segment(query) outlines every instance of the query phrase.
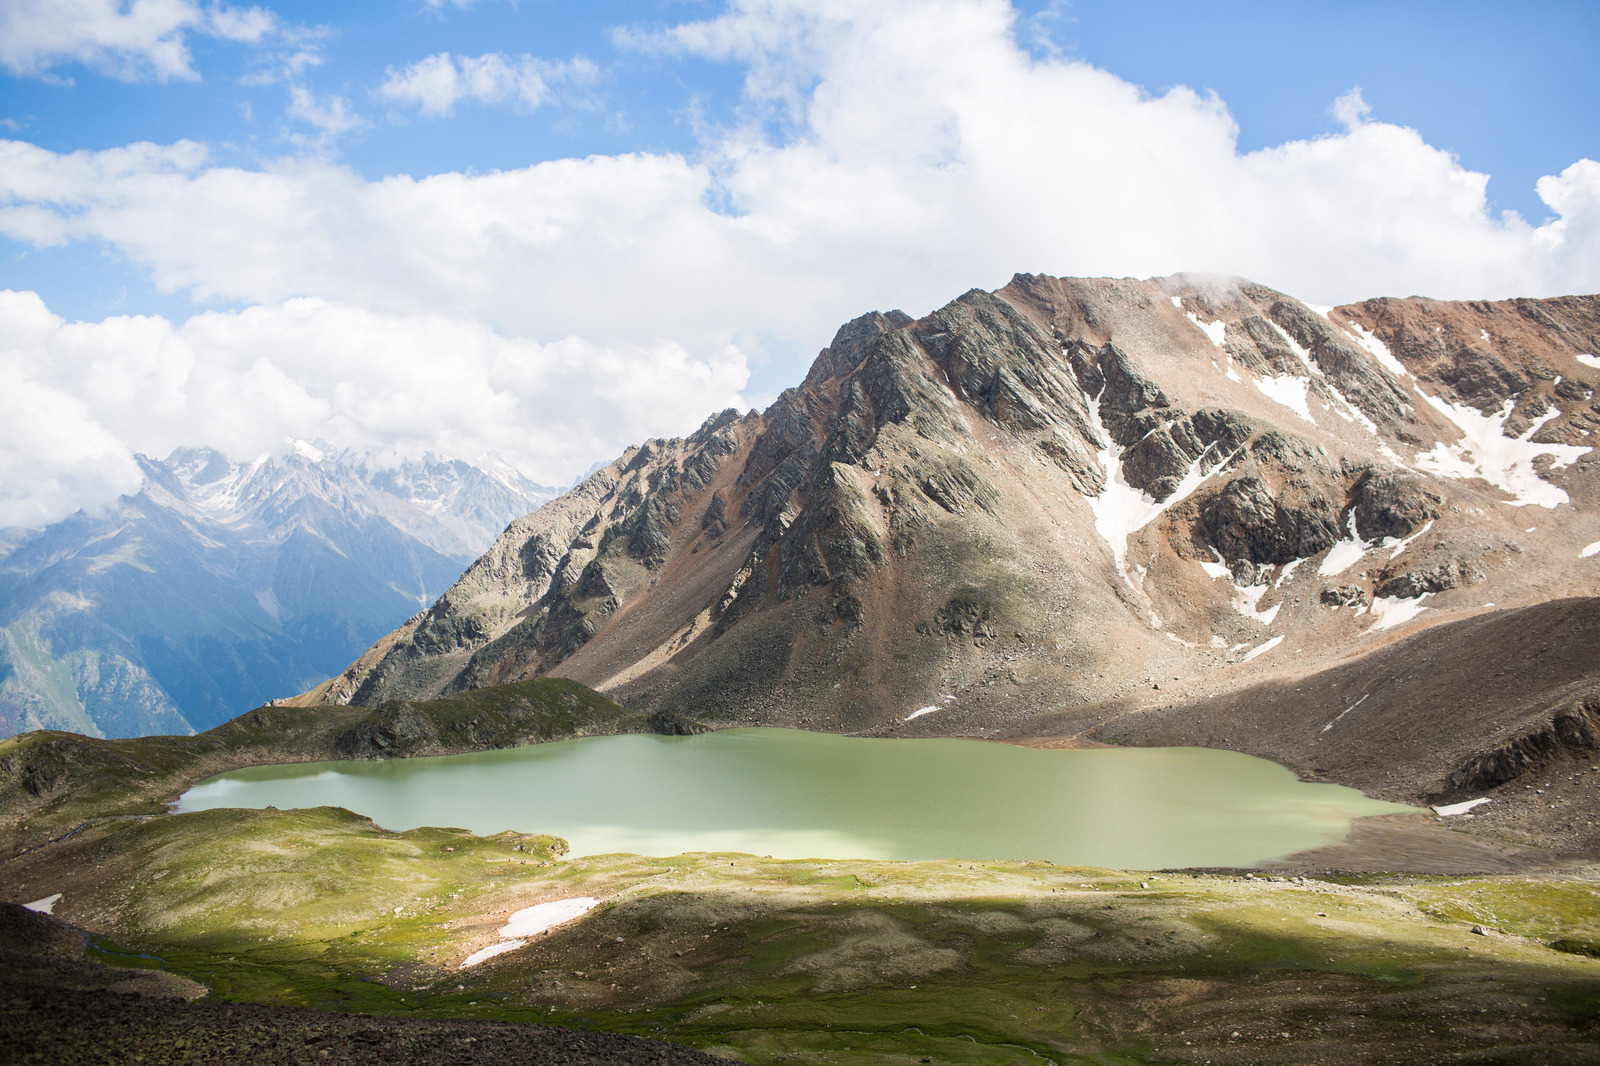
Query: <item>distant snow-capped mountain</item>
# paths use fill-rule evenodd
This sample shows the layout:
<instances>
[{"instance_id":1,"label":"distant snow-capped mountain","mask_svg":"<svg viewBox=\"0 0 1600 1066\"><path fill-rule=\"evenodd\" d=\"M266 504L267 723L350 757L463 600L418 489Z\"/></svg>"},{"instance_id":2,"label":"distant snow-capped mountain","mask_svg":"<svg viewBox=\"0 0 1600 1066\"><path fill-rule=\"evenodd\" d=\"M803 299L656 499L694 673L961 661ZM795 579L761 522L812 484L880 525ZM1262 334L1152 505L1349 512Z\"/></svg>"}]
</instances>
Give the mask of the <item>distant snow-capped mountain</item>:
<instances>
[{"instance_id":1,"label":"distant snow-capped mountain","mask_svg":"<svg viewBox=\"0 0 1600 1066\"><path fill-rule=\"evenodd\" d=\"M64 728L93 735L122 736L202 730L273 697L295 693L336 672L377 637L434 599L512 521L556 494L503 463L472 464L432 456L392 465L298 440L287 453L239 463L209 448L181 448L162 461L139 457L146 478L138 494L123 497L104 515L79 514L40 530L0 530L0 736L36 728Z\"/></svg>"}]
</instances>

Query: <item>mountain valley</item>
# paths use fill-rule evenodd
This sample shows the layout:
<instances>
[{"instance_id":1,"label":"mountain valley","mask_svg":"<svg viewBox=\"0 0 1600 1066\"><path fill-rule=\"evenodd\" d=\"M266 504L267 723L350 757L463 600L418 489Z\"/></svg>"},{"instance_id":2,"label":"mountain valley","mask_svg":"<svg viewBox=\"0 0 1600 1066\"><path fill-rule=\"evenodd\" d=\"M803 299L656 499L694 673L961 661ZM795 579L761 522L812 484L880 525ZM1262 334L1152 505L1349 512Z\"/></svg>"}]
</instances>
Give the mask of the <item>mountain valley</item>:
<instances>
[{"instance_id":1,"label":"mountain valley","mask_svg":"<svg viewBox=\"0 0 1600 1066\"><path fill-rule=\"evenodd\" d=\"M80 514L42 530L5 530L0 550L0 734L50 727L112 737L203 730L270 699L291 694L335 670L379 634L425 605L510 521L555 494L507 468L492 472L431 457L385 468L302 441L286 454L238 464L209 449L181 449L162 461L140 457L146 480L139 494L119 499L105 515Z\"/></svg>"},{"instance_id":2,"label":"mountain valley","mask_svg":"<svg viewBox=\"0 0 1600 1066\"><path fill-rule=\"evenodd\" d=\"M897 312L866 315L844 326L805 379L764 413L722 412L687 439L648 441L537 512L517 520L449 591L300 704L418 699L536 676L572 677L632 706L715 724L783 725L875 735L946 735L1235 746L1405 802L1439 802L1491 784L1469 766L1547 732L1578 757L1597 746L1600 681L1592 662L1600 535L1600 404L1595 395L1600 298L1471 303L1384 299L1320 309L1248 282L1179 276L1148 281L1018 277L997 293L971 292L918 322ZM1414 755L1365 724L1403 717ZM1280 699L1300 687L1346 701ZM1417 676L1412 690L1390 684L1400 669Z\"/></svg>"},{"instance_id":3,"label":"mountain valley","mask_svg":"<svg viewBox=\"0 0 1600 1066\"><path fill-rule=\"evenodd\" d=\"M399 558L390 587L412 616L303 688L195 735L105 739L48 729L0 740L0 946L21 1062L98 1054L197 1063L226 1046L275 1061L500 1061L510 1041L579 1062L587 1034L663 1040L750 1063L1586 1063L1600 1038L1600 471L1600 297L1455 303L1409 298L1318 308L1249 282L1186 275L1146 281L1018 276L997 292L972 291L924 318L873 312L843 326L803 381L763 412L722 411L685 439L651 439L510 524L428 607L425 553L461 559L463 505L438 503L433 525L392 501L448 498L455 474L359 475L360 488L277 497L344 560ZM328 760L383 761L624 733L695 743L704 731L750 725L1061 748L1196 746L1233 749L1421 810L1355 821L1344 842L1240 869L1117 871L1039 861L789 859L730 852L580 855L536 825L483 835L444 826L394 831L344 807L172 810L189 788L220 772ZM169 971L145 982L148 1011L102 1010L108 1035L90 1039L61 1007L111 979L62 949L16 903L86 931L92 959ZM206 465L239 466L183 455L117 513L148 539L160 490L200 499ZM347 572L330 569L273 596L306 605ZM621 1043L596 1053L646 1063L695 1052ZM74 549L84 579L111 572L109 548ZM8 575L47 553L26 538L7 557ZM563 920L531 928L529 913L577 905ZM198 574L218 569L203 552L177 565ZM846 797L873 783L828 778Z\"/></svg>"}]
</instances>

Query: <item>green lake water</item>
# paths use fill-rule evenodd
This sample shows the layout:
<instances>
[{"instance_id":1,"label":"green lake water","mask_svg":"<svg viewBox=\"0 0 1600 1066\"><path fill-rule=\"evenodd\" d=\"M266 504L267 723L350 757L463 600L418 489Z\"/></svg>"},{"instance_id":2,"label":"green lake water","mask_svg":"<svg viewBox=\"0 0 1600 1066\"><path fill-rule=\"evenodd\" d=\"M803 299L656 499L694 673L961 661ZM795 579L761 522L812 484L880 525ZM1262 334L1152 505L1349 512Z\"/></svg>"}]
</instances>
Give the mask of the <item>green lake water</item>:
<instances>
[{"instance_id":1,"label":"green lake water","mask_svg":"<svg viewBox=\"0 0 1600 1066\"><path fill-rule=\"evenodd\" d=\"M368 762L333 762L253 767L203 781L180 798L179 809L340 806L370 817L386 829L455 826L481 835L506 830L552 834L568 839L573 856L626 852L648 855L738 851L783 858L1046 860L1059 864L1141 869L1193 866L1245 866L1343 840L1352 818L1413 810L1341 786L1305 783L1276 763L1237 753L1197 748L1034 749L963 739L866 739L784 729L728 729L694 737L639 735L593 737L474 754Z\"/></svg>"}]
</instances>

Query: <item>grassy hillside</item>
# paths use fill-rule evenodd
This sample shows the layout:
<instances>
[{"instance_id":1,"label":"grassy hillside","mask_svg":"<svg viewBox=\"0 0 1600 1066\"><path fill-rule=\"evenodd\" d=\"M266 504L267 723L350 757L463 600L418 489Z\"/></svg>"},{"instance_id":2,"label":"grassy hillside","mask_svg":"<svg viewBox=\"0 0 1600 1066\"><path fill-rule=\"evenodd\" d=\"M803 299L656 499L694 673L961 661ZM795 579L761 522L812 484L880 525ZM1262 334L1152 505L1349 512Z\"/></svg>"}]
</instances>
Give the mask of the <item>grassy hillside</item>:
<instances>
[{"instance_id":1,"label":"grassy hillside","mask_svg":"<svg viewBox=\"0 0 1600 1066\"><path fill-rule=\"evenodd\" d=\"M218 1000L412 1019L536 1022L665 1039L762 1063L1230 1063L1591 1062L1600 1030L1600 897L1594 881L1560 877L1323 879L1192 873L1135 874L1033 863L776 861L738 854L563 859L556 839L510 833L480 838L452 828L389 832L341 809L213 811L96 823L76 836L6 864L9 895L23 899L64 892L56 914L95 933L101 958L159 966L208 984ZM467 956L494 943L511 912L575 895L602 901L587 915L466 970Z\"/></svg>"}]
</instances>

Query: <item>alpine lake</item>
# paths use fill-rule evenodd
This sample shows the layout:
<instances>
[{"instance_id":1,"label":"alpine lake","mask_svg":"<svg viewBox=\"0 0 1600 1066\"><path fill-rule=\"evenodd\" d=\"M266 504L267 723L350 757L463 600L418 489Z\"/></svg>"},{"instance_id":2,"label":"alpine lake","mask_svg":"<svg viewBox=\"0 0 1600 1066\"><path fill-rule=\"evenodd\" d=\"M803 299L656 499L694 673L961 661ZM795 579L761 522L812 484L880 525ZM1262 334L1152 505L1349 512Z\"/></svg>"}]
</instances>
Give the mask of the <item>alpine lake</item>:
<instances>
[{"instance_id":1,"label":"alpine lake","mask_svg":"<svg viewBox=\"0 0 1600 1066\"><path fill-rule=\"evenodd\" d=\"M461 828L482 836L505 830L554 834L569 841L571 858L618 853L661 856L698 852L741 852L782 859L965 860L1042 860L1061 865L1138 869L1249 866L1344 840L1353 818L1415 812L1417 808L1373 799L1344 786L1303 782L1283 766L1244 754L1201 748L1112 748L1049 751L972 739L869 739L775 728L740 728L687 737L644 735L597 736L472 754L365 762L330 762L250 767L208 779L181 796L179 810L343 807L394 831L436 826Z\"/></svg>"}]
</instances>

